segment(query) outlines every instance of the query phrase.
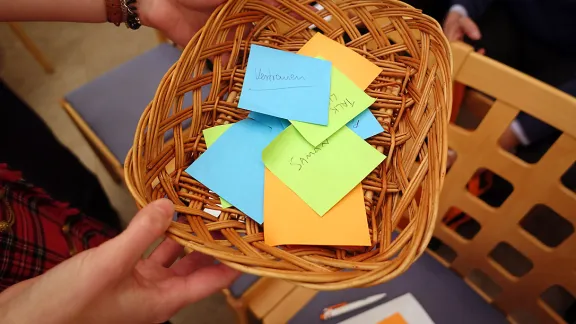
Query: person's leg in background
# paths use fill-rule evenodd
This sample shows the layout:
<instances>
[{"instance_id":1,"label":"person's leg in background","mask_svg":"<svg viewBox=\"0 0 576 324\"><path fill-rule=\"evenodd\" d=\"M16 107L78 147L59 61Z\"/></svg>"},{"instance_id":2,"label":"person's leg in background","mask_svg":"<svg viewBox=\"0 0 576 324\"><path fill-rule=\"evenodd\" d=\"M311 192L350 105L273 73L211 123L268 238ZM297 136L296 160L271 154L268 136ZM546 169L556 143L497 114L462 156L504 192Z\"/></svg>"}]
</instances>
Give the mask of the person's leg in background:
<instances>
[{"instance_id":1,"label":"person's leg in background","mask_svg":"<svg viewBox=\"0 0 576 324\"><path fill-rule=\"evenodd\" d=\"M479 28L481 33L481 38L475 41L465 36L464 41L474 47L476 51L482 50L485 56L517 69L519 63L520 49L519 39L521 32L514 23L507 7L500 2L495 1L482 16L477 22Z\"/></svg>"},{"instance_id":2,"label":"person's leg in background","mask_svg":"<svg viewBox=\"0 0 576 324\"><path fill-rule=\"evenodd\" d=\"M97 178L65 147L58 141L44 122L0 80L0 163L7 163L9 167L22 172L25 179L37 186L42 188L56 200L69 203L86 214L100 220L113 227L120 228L120 221L116 212L112 207L106 195Z\"/></svg>"}]
</instances>

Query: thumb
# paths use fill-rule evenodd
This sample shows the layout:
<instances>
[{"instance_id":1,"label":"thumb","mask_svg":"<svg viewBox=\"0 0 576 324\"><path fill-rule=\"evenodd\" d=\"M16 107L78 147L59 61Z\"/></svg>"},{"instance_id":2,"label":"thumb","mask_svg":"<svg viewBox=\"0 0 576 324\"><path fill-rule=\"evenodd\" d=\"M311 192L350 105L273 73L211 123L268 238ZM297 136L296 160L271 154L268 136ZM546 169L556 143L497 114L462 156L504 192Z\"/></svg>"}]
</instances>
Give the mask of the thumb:
<instances>
[{"instance_id":1,"label":"thumb","mask_svg":"<svg viewBox=\"0 0 576 324\"><path fill-rule=\"evenodd\" d=\"M116 267L124 269L133 267L136 262L140 260L141 256L154 241L162 236L170 224L174 211L173 203L167 199L160 199L149 204L137 213L128 226L126 230L117 237L105 243L99 247L103 254L114 261Z\"/></svg>"},{"instance_id":2,"label":"thumb","mask_svg":"<svg viewBox=\"0 0 576 324\"><path fill-rule=\"evenodd\" d=\"M478 40L481 38L481 34L479 29L475 22L471 19L468 17L464 17L460 19L460 24L465 33L470 39L474 40Z\"/></svg>"}]
</instances>

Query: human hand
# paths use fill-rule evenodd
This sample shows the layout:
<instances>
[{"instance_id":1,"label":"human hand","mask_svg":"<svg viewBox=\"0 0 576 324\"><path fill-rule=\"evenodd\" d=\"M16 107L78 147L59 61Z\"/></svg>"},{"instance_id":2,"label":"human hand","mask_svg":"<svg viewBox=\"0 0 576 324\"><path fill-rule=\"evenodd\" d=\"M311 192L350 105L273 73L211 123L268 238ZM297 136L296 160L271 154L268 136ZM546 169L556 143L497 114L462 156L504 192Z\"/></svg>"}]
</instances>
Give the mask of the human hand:
<instances>
[{"instance_id":1,"label":"human hand","mask_svg":"<svg viewBox=\"0 0 576 324\"><path fill-rule=\"evenodd\" d=\"M215 8L227 0L138 0L137 3L139 16L143 24L157 29L164 33L169 39L181 46L186 46L188 42L194 35L206 22Z\"/></svg>"},{"instance_id":2,"label":"human hand","mask_svg":"<svg viewBox=\"0 0 576 324\"><path fill-rule=\"evenodd\" d=\"M170 40L183 47L187 45L190 40L205 24L214 10L221 4L228 0L137 0L138 12L142 24L159 30L165 34ZM277 7L280 4L275 0L262 0L263 2ZM318 11L310 5L308 8L313 11ZM294 13L290 13L291 16L302 18ZM231 39L234 35L227 36ZM252 26L248 24L249 29Z\"/></svg>"},{"instance_id":3,"label":"human hand","mask_svg":"<svg viewBox=\"0 0 576 324\"><path fill-rule=\"evenodd\" d=\"M448 13L444 23L443 29L445 34L449 41L455 41L463 39L464 35L468 36L471 40L478 40L482 37L479 29L476 23L470 18L461 14L460 12L452 11Z\"/></svg>"},{"instance_id":4,"label":"human hand","mask_svg":"<svg viewBox=\"0 0 576 324\"><path fill-rule=\"evenodd\" d=\"M174 210L171 201L163 199L149 204L137 214L123 233L98 247L81 253L73 257L40 276L20 283L9 288L0 295L0 323L157 323L166 321L181 308L228 286L237 277L237 272L221 264L214 265L211 257L198 253L192 253L175 262L184 249L171 239L165 239L154 251L147 260L140 257L149 246L165 232L170 223Z\"/></svg>"}]
</instances>

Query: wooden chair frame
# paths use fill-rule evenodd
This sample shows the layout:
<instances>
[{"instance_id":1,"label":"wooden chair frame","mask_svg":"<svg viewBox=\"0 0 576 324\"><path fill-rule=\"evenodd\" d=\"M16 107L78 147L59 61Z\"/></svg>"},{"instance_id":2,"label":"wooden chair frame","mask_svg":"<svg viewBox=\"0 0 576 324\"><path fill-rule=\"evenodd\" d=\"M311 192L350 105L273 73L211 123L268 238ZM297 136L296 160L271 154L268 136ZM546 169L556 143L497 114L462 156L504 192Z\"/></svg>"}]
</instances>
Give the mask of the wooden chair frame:
<instances>
[{"instance_id":1,"label":"wooden chair frame","mask_svg":"<svg viewBox=\"0 0 576 324\"><path fill-rule=\"evenodd\" d=\"M13 22L8 22L7 24L14 34L22 43L26 49L33 57L42 67L47 74L54 74L54 67L52 64L44 54L37 46L33 41L28 35L19 23Z\"/></svg>"},{"instance_id":2,"label":"wooden chair frame","mask_svg":"<svg viewBox=\"0 0 576 324\"><path fill-rule=\"evenodd\" d=\"M476 130L465 130L455 125L449 127L449 146L458 153L458 158L446 177L440 203L439 215L445 215L450 207L456 207L474 217L480 224L482 228L472 240L466 240L444 225L439 217L434 235L457 253L456 259L448 266L465 278L475 269L487 274L503 291L492 299L470 281L466 280L481 296L508 315L521 311L528 311L542 323L564 323L563 319L540 300L540 294L557 283L576 296L576 256L573 249L576 244L576 235L572 235L555 248L548 247L520 227L519 223L535 204L546 204L574 225L576 224L576 194L560 184L560 178L576 160L576 98L493 60L474 52L471 47L462 43L452 45L454 56L454 79L497 99ZM497 141L521 110L564 132L537 164L528 164L501 148ZM491 207L464 189L467 182L479 168L487 168L508 180L514 186L514 190L500 208ZM519 278L510 274L500 265L489 257L490 252L501 242L506 242L532 261L533 267L527 274ZM508 317L514 323L514 318Z\"/></svg>"}]
</instances>

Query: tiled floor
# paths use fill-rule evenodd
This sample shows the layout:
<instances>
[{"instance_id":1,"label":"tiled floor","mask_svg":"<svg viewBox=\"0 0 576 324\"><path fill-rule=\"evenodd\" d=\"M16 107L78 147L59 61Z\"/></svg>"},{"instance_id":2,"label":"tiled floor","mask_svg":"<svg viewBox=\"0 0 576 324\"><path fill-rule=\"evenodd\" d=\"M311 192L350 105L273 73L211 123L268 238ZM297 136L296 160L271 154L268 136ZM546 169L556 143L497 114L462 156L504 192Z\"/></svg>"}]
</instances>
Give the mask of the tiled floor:
<instances>
[{"instance_id":1,"label":"tiled floor","mask_svg":"<svg viewBox=\"0 0 576 324\"><path fill-rule=\"evenodd\" d=\"M73 24L67 23L22 23L25 30L55 66L56 72L51 75L47 75L13 35L7 25L0 23L0 77L44 119L60 141L76 154L85 165L96 174L114 206L124 221L128 221L136 213L136 208L128 191L113 181L88 144L59 105L59 101L65 94L135 56L155 46L157 42L153 31L149 29L133 31L108 25ZM224 296L217 294L189 307L173 318L172 323L234 323L233 313L227 308Z\"/></svg>"}]
</instances>

